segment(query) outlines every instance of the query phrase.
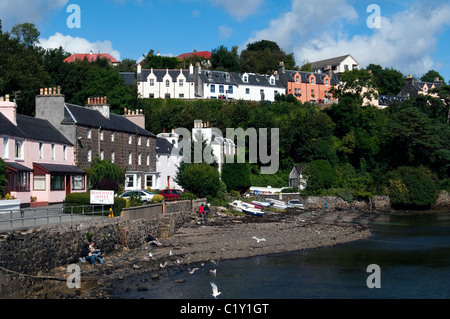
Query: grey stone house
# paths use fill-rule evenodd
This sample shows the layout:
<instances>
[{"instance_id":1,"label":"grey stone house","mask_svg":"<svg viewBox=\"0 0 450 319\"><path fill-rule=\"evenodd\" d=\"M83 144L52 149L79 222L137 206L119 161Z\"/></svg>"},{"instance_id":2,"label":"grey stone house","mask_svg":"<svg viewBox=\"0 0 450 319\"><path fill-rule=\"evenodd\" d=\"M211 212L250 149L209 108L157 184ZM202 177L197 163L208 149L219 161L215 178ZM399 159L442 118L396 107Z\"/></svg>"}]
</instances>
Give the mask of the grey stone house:
<instances>
[{"instance_id":1,"label":"grey stone house","mask_svg":"<svg viewBox=\"0 0 450 319\"><path fill-rule=\"evenodd\" d=\"M64 95L60 94L59 89L41 89L40 95L36 96L36 117L48 120L55 127L74 145L74 156L77 166L85 170L89 169L92 165L94 158L109 160L122 168L126 168L125 189L144 189L149 185L154 185L156 180L156 136L145 129L145 118L141 111L121 115L110 113L106 98L89 98L86 106L82 106L66 103Z\"/></svg>"},{"instance_id":2,"label":"grey stone house","mask_svg":"<svg viewBox=\"0 0 450 319\"><path fill-rule=\"evenodd\" d=\"M304 166L303 168L303 166L299 164L295 164L292 169L289 175L289 187L297 187L300 189L298 190L303 190L306 186L306 179L303 175Z\"/></svg>"}]
</instances>

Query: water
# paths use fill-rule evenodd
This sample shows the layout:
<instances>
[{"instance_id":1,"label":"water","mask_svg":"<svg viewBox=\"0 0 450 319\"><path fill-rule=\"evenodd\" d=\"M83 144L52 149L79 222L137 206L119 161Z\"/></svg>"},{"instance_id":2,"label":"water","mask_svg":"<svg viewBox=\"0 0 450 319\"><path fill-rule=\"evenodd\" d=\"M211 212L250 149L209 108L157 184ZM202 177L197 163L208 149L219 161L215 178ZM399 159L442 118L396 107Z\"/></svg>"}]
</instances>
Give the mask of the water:
<instances>
[{"instance_id":1,"label":"water","mask_svg":"<svg viewBox=\"0 0 450 319\"><path fill-rule=\"evenodd\" d=\"M237 299L302 299L306 298L321 299L376 299L380 298L387 299L445 299L450 298L450 210L404 216L388 216L373 223L374 237L335 247L234 260L220 261L215 276L209 271L216 267L210 262L206 262L204 267L189 265L200 268L191 276L186 268L169 270L161 275L159 280L151 281L150 274L136 277L114 284L114 298L127 299L212 299L210 282L215 282L222 293L218 298ZM380 266L380 278L381 288L368 288L367 281L372 272L367 272L367 267L372 264ZM176 284L175 280L185 280Z\"/></svg>"}]
</instances>

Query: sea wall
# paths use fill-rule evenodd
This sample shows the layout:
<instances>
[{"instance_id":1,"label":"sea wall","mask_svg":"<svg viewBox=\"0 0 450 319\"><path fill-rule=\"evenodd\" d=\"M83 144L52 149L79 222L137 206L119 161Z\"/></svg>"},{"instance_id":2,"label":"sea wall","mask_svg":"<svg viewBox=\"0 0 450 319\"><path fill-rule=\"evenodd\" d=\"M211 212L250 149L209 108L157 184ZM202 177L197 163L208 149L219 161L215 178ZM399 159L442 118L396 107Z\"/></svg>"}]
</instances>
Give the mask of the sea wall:
<instances>
[{"instance_id":1,"label":"sea wall","mask_svg":"<svg viewBox=\"0 0 450 319\"><path fill-rule=\"evenodd\" d=\"M200 205L206 203L206 199L194 200L190 200L165 203L165 213L159 213L156 206L147 211L149 215L145 217L145 212L140 209L139 214L134 214L129 210L122 216L117 217L47 226L18 231L12 231L0 234L0 275L3 275L5 270L25 274L36 274L48 271L56 267L68 265L79 261L79 257L83 246L90 237L105 254L125 248L134 249L145 243L146 236L151 232L162 238L169 237L186 222L190 221ZM0 290L2 284L0 276Z\"/></svg>"}]
</instances>

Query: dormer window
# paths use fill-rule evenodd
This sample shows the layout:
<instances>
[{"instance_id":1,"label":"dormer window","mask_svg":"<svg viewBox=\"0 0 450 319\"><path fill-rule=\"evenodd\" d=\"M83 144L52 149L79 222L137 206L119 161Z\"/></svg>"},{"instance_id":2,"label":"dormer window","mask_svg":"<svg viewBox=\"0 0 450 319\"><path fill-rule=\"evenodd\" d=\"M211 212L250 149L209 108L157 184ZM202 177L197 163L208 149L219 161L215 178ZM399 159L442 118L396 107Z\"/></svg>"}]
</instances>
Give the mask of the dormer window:
<instances>
[{"instance_id":1,"label":"dormer window","mask_svg":"<svg viewBox=\"0 0 450 319\"><path fill-rule=\"evenodd\" d=\"M271 85L275 85L275 78L273 77L270 78L270 83Z\"/></svg>"},{"instance_id":2,"label":"dormer window","mask_svg":"<svg viewBox=\"0 0 450 319\"><path fill-rule=\"evenodd\" d=\"M212 78L212 74L209 70L207 73L207 76L210 81Z\"/></svg>"},{"instance_id":3,"label":"dormer window","mask_svg":"<svg viewBox=\"0 0 450 319\"><path fill-rule=\"evenodd\" d=\"M315 81L315 78L313 77L311 77L310 80L311 85L314 85Z\"/></svg>"},{"instance_id":4,"label":"dormer window","mask_svg":"<svg viewBox=\"0 0 450 319\"><path fill-rule=\"evenodd\" d=\"M248 76L249 75L245 74L243 76L243 82L248 83Z\"/></svg>"},{"instance_id":5,"label":"dormer window","mask_svg":"<svg viewBox=\"0 0 450 319\"><path fill-rule=\"evenodd\" d=\"M170 81L168 80L167 79L165 83L167 88L168 87L170 86Z\"/></svg>"},{"instance_id":6,"label":"dormer window","mask_svg":"<svg viewBox=\"0 0 450 319\"><path fill-rule=\"evenodd\" d=\"M225 76L226 81L229 81L230 80L230 76L229 73L226 73Z\"/></svg>"}]
</instances>

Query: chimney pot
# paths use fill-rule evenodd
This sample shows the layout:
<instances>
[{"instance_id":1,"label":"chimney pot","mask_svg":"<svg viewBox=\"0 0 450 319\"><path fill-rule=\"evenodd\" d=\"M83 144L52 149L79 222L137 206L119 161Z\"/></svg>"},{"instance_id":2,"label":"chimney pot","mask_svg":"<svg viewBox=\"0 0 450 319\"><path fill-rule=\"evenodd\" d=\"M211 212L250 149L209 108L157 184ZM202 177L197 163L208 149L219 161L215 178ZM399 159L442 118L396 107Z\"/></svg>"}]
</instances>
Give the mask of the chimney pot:
<instances>
[{"instance_id":1,"label":"chimney pot","mask_svg":"<svg viewBox=\"0 0 450 319\"><path fill-rule=\"evenodd\" d=\"M44 91L44 89L42 88L40 88L40 95L43 95Z\"/></svg>"},{"instance_id":2,"label":"chimney pot","mask_svg":"<svg viewBox=\"0 0 450 319\"><path fill-rule=\"evenodd\" d=\"M10 101L10 97L9 94L6 94L5 97L5 101L8 102Z\"/></svg>"}]
</instances>

